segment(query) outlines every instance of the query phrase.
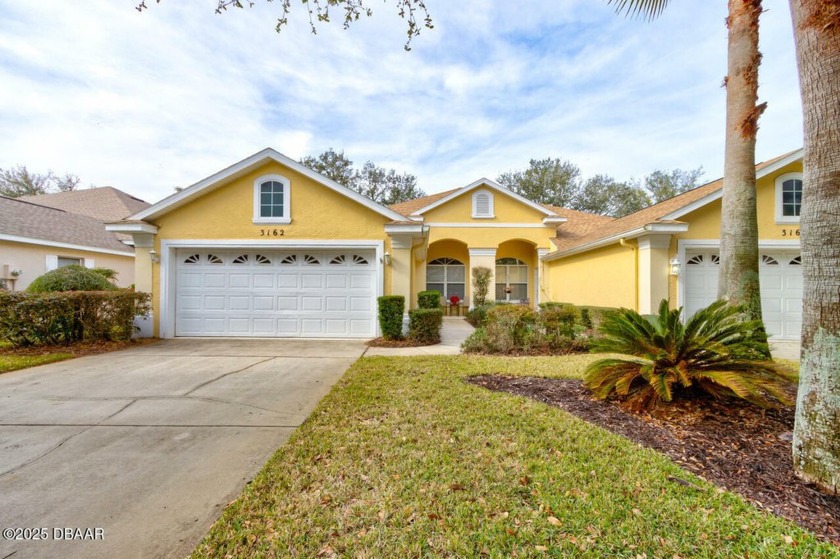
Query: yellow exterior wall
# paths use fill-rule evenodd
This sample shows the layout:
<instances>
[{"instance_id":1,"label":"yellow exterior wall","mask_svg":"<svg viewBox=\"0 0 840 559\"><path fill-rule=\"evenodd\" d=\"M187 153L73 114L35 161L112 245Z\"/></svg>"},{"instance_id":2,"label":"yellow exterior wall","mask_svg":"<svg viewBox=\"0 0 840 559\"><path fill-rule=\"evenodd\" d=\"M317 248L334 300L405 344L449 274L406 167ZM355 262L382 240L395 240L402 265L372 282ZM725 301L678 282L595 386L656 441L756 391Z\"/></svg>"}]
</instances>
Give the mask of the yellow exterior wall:
<instances>
[{"instance_id":1,"label":"yellow exterior wall","mask_svg":"<svg viewBox=\"0 0 840 559\"><path fill-rule=\"evenodd\" d=\"M384 226L389 219L310 179L276 162L271 162L248 174L202 195L190 202L150 222L159 227L159 231L155 238L155 251L161 253L161 240L207 239L252 241L256 244L262 241L287 242L310 240L370 240L383 241L385 252L391 252L390 239L384 232ZM268 174L277 174L285 177L291 181L290 199L291 223L283 225L253 224L255 179ZM160 294L160 265L156 263L153 267L153 289L155 294ZM156 335L159 335L160 297L156 295L153 302ZM391 293L391 267L384 266L384 293ZM283 230L283 236L261 235L261 230Z\"/></svg>"},{"instance_id":2,"label":"yellow exterior wall","mask_svg":"<svg viewBox=\"0 0 840 559\"><path fill-rule=\"evenodd\" d=\"M47 256L58 256L72 258L93 259L95 267L113 269L117 271L116 284L121 287L127 287L134 283L134 255L128 252L125 256L45 246L34 244L5 241L0 241L0 271L3 265L8 265L10 270L21 270L21 275L14 281L14 289L18 291L24 290L33 280L47 272L46 261Z\"/></svg>"},{"instance_id":3,"label":"yellow exterior wall","mask_svg":"<svg viewBox=\"0 0 840 559\"><path fill-rule=\"evenodd\" d=\"M617 243L591 251L548 262L547 266L549 287L549 300L584 305L636 308L636 250L621 246Z\"/></svg>"},{"instance_id":4,"label":"yellow exterior wall","mask_svg":"<svg viewBox=\"0 0 840 559\"><path fill-rule=\"evenodd\" d=\"M490 219L486 218L478 219L472 218L472 195L483 187L479 187L463 194L448 202L423 214L424 219L426 223L473 223L478 224L501 223L540 223L545 216L545 214L493 189L486 189L494 195L494 218Z\"/></svg>"}]
</instances>

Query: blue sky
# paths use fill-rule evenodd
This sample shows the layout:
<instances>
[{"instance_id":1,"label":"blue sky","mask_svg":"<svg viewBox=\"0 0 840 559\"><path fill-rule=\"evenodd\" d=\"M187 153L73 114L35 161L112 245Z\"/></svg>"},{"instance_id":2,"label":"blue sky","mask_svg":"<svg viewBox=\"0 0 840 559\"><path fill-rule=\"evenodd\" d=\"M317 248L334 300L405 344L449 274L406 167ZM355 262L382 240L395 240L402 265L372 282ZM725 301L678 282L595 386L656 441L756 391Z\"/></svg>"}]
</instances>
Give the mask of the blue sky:
<instances>
[{"instance_id":1,"label":"blue sky","mask_svg":"<svg viewBox=\"0 0 840 559\"><path fill-rule=\"evenodd\" d=\"M496 0L426 0L436 27L414 39L411 52L404 51L405 29L391 2L369 1L375 16L358 22L345 32L338 21L321 27L315 37L297 0L288 27L278 34L274 30L279 4L258 0L254 8L214 14L215 0L147 0L150 9L138 14L135 0L86 0L83 5L63 0L0 1L0 168L25 163L31 170L78 174L84 185L115 186L152 203L268 146L294 158L340 148L359 166L367 160L416 175L420 186L430 194L527 166L530 158L559 157L580 165L584 177L603 172L623 181L661 169L705 167L707 181L721 176L723 162L726 55L725 2L676 2L655 22L618 17L603 0L533 0L525 3ZM759 123L758 162L802 146L801 114L788 3L767 1L761 23L760 99L770 105Z\"/></svg>"}]
</instances>

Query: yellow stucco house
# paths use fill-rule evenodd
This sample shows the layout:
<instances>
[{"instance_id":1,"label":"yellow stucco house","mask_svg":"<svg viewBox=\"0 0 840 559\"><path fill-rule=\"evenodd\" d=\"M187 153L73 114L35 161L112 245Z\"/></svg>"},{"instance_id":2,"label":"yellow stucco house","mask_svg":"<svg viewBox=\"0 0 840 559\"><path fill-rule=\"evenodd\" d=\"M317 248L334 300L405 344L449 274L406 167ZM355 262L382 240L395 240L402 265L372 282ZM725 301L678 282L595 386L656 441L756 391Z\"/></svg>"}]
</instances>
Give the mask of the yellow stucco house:
<instances>
[{"instance_id":1,"label":"yellow stucco house","mask_svg":"<svg viewBox=\"0 0 840 559\"><path fill-rule=\"evenodd\" d=\"M485 178L463 187L385 208L271 149L265 149L139 212L124 221L107 225L109 230L133 236L136 253L135 283L138 289L153 293L153 313L145 332L160 336L349 337L371 338L377 336L376 297L385 294L403 295L413 308L419 291L433 288L471 304L471 268L485 265L496 272L489 298L534 306L547 300L599 306L625 306L648 314L665 297L691 312L715 299L721 184L718 180L619 220L532 202ZM801 310L801 280L797 221L802 185L802 150L757 166L764 308L771 335L798 338Z\"/></svg>"}]
</instances>

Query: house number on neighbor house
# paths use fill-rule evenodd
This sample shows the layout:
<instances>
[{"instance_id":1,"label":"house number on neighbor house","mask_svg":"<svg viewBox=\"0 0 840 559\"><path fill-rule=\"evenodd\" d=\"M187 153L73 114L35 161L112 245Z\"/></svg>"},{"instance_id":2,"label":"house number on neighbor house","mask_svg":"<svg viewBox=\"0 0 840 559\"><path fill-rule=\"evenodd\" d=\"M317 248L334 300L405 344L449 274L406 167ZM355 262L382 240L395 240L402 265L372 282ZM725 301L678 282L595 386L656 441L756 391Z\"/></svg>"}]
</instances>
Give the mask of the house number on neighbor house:
<instances>
[{"instance_id":1,"label":"house number on neighbor house","mask_svg":"<svg viewBox=\"0 0 840 559\"><path fill-rule=\"evenodd\" d=\"M259 237L279 237L285 235L285 229L270 228L268 229L264 228L259 230L260 232Z\"/></svg>"},{"instance_id":2,"label":"house number on neighbor house","mask_svg":"<svg viewBox=\"0 0 840 559\"><path fill-rule=\"evenodd\" d=\"M798 228L796 229L782 229L782 236L785 237L800 236L800 229Z\"/></svg>"}]
</instances>

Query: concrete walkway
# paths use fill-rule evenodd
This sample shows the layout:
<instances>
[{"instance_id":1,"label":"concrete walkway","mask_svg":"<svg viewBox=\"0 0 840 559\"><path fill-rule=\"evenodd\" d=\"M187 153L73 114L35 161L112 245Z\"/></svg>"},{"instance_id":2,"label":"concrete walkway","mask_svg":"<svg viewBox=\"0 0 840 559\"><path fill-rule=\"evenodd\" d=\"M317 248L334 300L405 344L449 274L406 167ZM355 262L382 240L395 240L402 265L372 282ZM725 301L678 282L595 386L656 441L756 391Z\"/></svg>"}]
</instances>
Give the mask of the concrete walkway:
<instances>
[{"instance_id":1,"label":"concrete walkway","mask_svg":"<svg viewBox=\"0 0 840 559\"><path fill-rule=\"evenodd\" d=\"M81 358L0 375L0 528L46 529L43 539L0 540L0 558L183 557L190 553L225 507L285 441L366 347L359 341L172 339L128 350ZM93 539L68 541L66 528L83 530L69 533L72 537L89 535Z\"/></svg>"},{"instance_id":2,"label":"concrete walkway","mask_svg":"<svg viewBox=\"0 0 840 559\"><path fill-rule=\"evenodd\" d=\"M428 355L456 355L461 353L460 347L462 342L475 330L463 317L444 317L440 344L429 346L398 348L369 347L364 356L405 356Z\"/></svg>"}]
</instances>

